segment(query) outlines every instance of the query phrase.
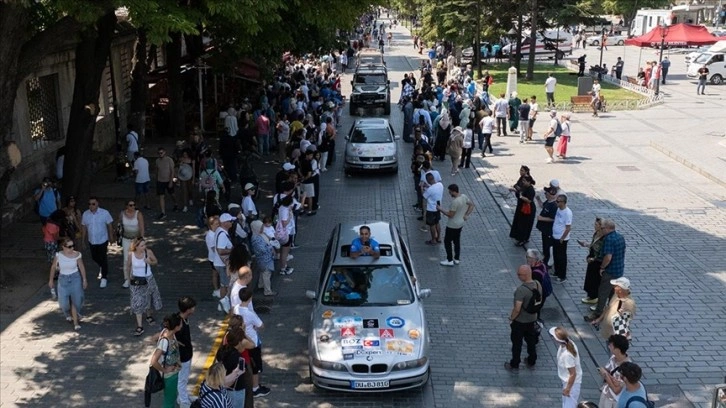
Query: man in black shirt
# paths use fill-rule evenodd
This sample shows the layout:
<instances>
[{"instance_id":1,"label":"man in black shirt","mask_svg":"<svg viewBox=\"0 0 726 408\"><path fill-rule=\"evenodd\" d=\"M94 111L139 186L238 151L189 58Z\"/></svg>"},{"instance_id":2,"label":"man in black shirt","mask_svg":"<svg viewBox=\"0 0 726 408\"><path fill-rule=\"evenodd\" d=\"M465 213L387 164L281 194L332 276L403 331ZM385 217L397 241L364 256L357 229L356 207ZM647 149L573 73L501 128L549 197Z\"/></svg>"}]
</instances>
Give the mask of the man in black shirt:
<instances>
[{"instance_id":1,"label":"man in black shirt","mask_svg":"<svg viewBox=\"0 0 726 408\"><path fill-rule=\"evenodd\" d=\"M698 94L702 95L705 95L705 88L707 80L708 80L709 70L705 64L698 70L699 79L698 77L697 96Z\"/></svg>"},{"instance_id":2,"label":"man in black shirt","mask_svg":"<svg viewBox=\"0 0 726 408\"><path fill-rule=\"evenodd\" d=\"M536 196L537 205L541 208L541 210L537 218L536 228L541 232L542 247L543 255L543 262L545 265L549 265L550 255L550 250L552 246L552 231L554 220L557 210L556 198L557 194L557 189L552 187L544 187L546 201L543 203L540 197Z\"/></svg>"},{"instance_id":3,"label":"man in black shirt","mask_svg":"<svg viewBox=\"0 0 726 408\"><path fill-rule=\"evenodd\" d=\"M190 407L191 401L188 391L188 381L190 373L191 362L193 354L193 348L191 340L190 326L188 320L191 315L195 312L196 304L194 299L187 296L182 296L178 301L179 315L182 321L182 329L175 335L179 345L181 368L178 377L178 396L179 406L183 408Z\"/></svg>"}]
</instances>

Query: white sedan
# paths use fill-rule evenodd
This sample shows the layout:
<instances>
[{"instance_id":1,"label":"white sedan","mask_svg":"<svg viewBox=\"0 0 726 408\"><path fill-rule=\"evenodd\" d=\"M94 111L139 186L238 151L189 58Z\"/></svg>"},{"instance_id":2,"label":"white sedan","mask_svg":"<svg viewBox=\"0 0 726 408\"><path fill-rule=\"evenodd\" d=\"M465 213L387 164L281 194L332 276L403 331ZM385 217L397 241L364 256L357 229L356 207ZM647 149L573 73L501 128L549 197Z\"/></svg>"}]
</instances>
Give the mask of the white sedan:
<instances>
[{"instance_id":1,"label":"white sedan","mask_svg":"<svg viewBox=\"0 0 726 408\"><path fill-rule=\"evenodd\" d=\"M607 36L607 40L606 45L624 45L624 41L628 38L624 35L613 35L611 36ZM595 36L591 36L586 39L587 44L593 46L599 46L601 41L601 35L597 35Z\"/></svg>"}]
</instances>

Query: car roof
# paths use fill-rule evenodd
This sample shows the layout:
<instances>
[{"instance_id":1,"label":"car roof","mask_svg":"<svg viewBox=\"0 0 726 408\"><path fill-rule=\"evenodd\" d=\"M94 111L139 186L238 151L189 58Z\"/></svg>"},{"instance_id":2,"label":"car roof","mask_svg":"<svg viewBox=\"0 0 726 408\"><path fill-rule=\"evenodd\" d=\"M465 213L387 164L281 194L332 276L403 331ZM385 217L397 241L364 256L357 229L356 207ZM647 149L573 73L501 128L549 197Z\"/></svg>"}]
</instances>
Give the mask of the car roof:
<instances>
[{"instance_id":1,"label":"car roof","mask_svg":"<svg viewBox=\"0 0 726 408\"><path fill-rule=\"evenodd\" d=\"M338 237L335 249L333 265L347 265L351 266L358 265L380 264L382 265L401 264L398 247L395 236L395 227L388 222L380 221L371 221L362 223L340 223L338 229ZM342 246L349 246L354 239L359 237L359 228L364 225L369 227L371 231L371 237L381 245L392 246L392 250L389 257L382 254L378 260L366 256L355 258L340 255Z\"/></svg>"},{"instance_id":2,"label":"car roof","mask_svg":"<svg viewBox=\"0 0 726 408\"><path fill-rule=\"evenodd\" d=\"M358 128L369 127L373 128L384 127L389 127L389 121L384 118L363 118L355 121L354 127Z\"/></svg>"}]
</instances>

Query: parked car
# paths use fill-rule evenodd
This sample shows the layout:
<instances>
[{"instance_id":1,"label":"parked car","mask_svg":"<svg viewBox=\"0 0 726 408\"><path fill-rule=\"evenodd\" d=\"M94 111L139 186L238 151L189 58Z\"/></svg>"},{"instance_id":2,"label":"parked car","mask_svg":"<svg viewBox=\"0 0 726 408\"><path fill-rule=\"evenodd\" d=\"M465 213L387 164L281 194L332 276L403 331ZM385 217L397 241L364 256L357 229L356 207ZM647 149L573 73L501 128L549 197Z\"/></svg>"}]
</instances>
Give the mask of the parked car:
<instances>
[{"instance_id":1,"label":"parked car","mask_svg":"<svg viewBox=\"0 0 726 408\"><path fill-rule=\"evenodd\" d=\"M624 41L628 38L624 35L608 35L606 45L617 45L619 46L624 45ZM586 44L593 46L599 46L601 41L601 35L591 36L586 38Z\"/></svg>"},{"instance_id":2,"label":"parked car","mask_svg":"<svg viewBox=\"0 0 726 408\"><path fill-rule=\"evenodd\" d=\"M397 148L397 141L401 138L394 131L389 121L384 118L364 118L355 121L346 137L346 144L344 156L344 169L347 174L364 171L389 171L394 173L398 171Z\"/></svg>"},{"instance_id":3,"label":"parked car","mask_svg":"<svg viewBox=\"0 0 726 408\"><path fill-rule=\"evenodd\" d=\"M473 46L469 47L462 50L462 57L465 59L471 59L474 57L474 53ZM487 55L488 51L488 50L487 46L488 42L482 42L480 46L480 55L483 56ZM492 56L489 57L493 57L493 54Z\"/></svg>"},{"instance_id":4,"label":"parked car","mask_svg":"<svg viewBox=\"0 0 726 408\"><path fill-rule=\"evenodd\" d=\"M359 237L360 224L339 224L333 231L327 244L320 269L320 276L316 291L307 291L306 295L314 301L310 320L309 341L309 371L312 384L321 388L350 392L367 392L376 393L408 389L422 386L430 379L429 356L430 343L422 300L430 295L430 289L420 289L408 247L398 228L391 224L377 221L364 224L370 227L371 237L380 244L380 256L377 260L370 256L350 257L352 240Z\"/></svg>"},{"instance_id":5,"label":"parked car","mask_svg":"<svg viewBox=\"0 0 726 408\"><path fill-rule=\"evenodd\" d=\"M711 47L711 45L704 45L706 46L701 46L697 48L693 51L688 53L684 58L687 65L694 61L698 56L704 52L708 51Z\"/></svg>"}]
</instances>

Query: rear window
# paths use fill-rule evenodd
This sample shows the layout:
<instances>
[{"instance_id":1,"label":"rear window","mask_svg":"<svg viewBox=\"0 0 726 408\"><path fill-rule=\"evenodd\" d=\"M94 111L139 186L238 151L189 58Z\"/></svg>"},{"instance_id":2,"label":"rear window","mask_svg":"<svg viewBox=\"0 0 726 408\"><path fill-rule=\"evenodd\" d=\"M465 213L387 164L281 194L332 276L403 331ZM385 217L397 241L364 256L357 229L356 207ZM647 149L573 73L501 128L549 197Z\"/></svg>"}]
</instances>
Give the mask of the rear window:
<instances>
[{"instance_id":1,"label":"rear window","mask_svg":"<svg viewBox=\"0 0 726 408\"><path fill-rule=\"evenodd\" d=\"M405 271L401 265L371 265L367 266L334 266L328 278L323 295L323 304L329 306L391 306L411 304L414 300L412 288Z\"/></svg>"},{"instance_id":2,"label":"rear window","mask_svg":"<svg viewBox=\"0 0 726 408\"><path fill-rule=\"evenodd\" d=\"M386 78L384 74L361 74L356 76L356 80L354 81L358 84L386 84Z\"/></svg>"},{"instance_id":3,"label":"rear window","mask_svg":"<svg viewBox=\"0 0 726 408\"><path fill-rule=\"evenodd\" d=\"M389 143L393 142L393 139L388 128L355 128L353 131L350 139L352 143Z\"/></svg>"}]
</instances>

